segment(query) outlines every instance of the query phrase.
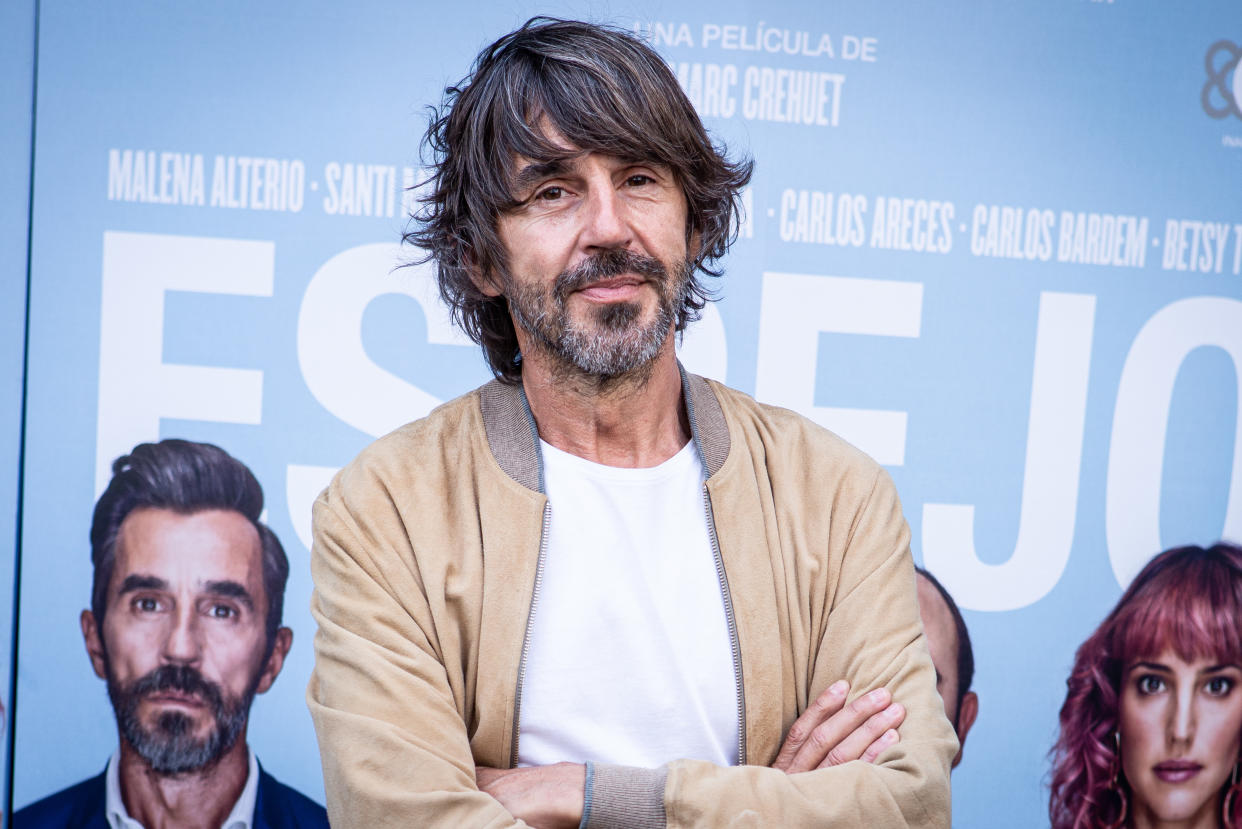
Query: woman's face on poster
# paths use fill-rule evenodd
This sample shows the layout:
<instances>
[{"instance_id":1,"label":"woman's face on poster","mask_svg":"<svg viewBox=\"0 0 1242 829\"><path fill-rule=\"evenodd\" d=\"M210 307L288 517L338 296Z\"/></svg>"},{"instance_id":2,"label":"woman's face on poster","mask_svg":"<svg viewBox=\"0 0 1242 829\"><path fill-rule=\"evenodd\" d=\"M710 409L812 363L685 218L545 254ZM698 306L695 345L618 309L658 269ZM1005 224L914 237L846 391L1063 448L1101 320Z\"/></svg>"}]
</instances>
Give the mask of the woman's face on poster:
<instances>
[{"instance_id":1,"label":"woman's face on poster","mask_svg":"<svg viewBox=\"0 0 1242 829\"><path fill-rule=\"evenodd\" d=\"M1236 664L1221 664L1212 659L1196 659L1188 663L1171 650L1154 657L1134 660L1127 665L1120 690L1119 732L1122 768L1132 791L1131 810L1135 825L1149 825L1157 821L1187 821L1194 825L1215 825L1213 816L1220 807L1220 794L1238 761L1242 730L1242 668Z\"/></svg>"}]
</instances>

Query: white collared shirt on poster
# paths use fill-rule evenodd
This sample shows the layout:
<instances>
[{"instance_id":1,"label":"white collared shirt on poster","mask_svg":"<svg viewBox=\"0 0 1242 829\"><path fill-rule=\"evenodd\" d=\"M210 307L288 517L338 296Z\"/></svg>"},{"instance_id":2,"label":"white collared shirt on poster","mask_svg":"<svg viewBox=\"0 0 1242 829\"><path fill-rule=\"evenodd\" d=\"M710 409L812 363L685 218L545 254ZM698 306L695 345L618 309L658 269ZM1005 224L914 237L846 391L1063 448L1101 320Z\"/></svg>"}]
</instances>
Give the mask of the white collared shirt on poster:
<instances>
[{"instance_id":1,"label":"white collared shirt on poster","mask_svg":"<svg viewBox=\"0 0 1242 829\"><path fill-rule=\"evenodd\" d=\"M106 786L106 799L105 806L107 819L110 829L145 829L142 825L128 814L121 795L119 775L120 752L118 748L109 761L105 776ZM246 783L232 810L223 823L220 829L252 829L257 794L258 778L258 764L253 750L248 749L248 774Z\"/></svg>"}]
</instances>

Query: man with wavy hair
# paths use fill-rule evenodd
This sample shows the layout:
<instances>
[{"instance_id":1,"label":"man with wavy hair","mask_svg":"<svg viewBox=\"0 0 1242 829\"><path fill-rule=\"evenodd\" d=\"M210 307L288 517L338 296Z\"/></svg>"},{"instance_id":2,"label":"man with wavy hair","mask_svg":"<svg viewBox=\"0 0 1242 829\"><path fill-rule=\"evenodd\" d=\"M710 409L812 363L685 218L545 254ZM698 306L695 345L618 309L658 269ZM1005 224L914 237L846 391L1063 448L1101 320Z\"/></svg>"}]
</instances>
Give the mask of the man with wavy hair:
<instances>
[{"instance_id":1,"label":"man with wavy hair","mask_svg":"<svg viewBox=\"0 0 1242 829\"><path fill-rule=\"evenodd\" d=\"M537 18L483 50L466 80L451 88L427 135L434 171L409 240L435 261L442 295L465 331L480 344L497 379L373 444L340 473L315 504L316 661L307 696L320 741L333 826L643 827L948 825L948 766L958 747L941 708L919 619L907 529L890 479L874 461L808 421L681 370L674 337L699 315L737 228L740 198L752 169L713 144L668 67L650 47L618 28Z\"/></svg>"}]
</instances>

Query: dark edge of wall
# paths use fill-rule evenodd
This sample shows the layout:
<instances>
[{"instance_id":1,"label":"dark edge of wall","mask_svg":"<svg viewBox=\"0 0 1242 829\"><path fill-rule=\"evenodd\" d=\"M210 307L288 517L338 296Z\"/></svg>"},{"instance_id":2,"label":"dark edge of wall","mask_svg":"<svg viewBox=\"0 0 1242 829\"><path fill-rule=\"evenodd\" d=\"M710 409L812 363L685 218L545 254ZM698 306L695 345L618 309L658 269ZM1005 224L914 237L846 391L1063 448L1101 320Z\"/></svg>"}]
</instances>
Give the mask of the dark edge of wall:
<instances>
[{"instance_id":1,"label":"dark edge of wall","mask_svg":"<svg viewBox=\"0 0 1242 829\"><path fill-rule=\"evenodd\" d=\"M38 97L40 0L34 0L30 137L26 241L26 289L23 340L23 359L21 389L21 408L19 432L15 528L12 637L10 645L10 671L8 692L7 735L5 750L7 757L6 778L4 782L4 807L5 825L12 826L15 760L18 660L20 613L20 599L26 442L29 369L31 278L36 140Z\"/></svg>"}]
</instances>

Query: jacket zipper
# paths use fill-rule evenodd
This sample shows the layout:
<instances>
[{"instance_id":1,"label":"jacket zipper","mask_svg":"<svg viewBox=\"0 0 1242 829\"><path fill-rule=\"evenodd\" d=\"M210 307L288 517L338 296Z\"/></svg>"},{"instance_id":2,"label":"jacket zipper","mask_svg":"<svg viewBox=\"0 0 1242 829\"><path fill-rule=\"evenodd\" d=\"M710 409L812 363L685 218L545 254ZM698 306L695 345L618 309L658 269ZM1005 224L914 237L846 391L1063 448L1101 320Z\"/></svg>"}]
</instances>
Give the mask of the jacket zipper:
<instances>
[{"instance_id":1,"label":"jacket zipper","mask_svg":"<svg viewBox=\"0 0 1242 829\"><path fill-rule=\"evenodd\" d=\"M514 699L513 732L511 744L510 768L517 768L520 737L520 714L525 676L535 613L541 587L547 548L551 514L551 502L545 502L540 541L530 607L523 640Z\"/></svg>"},{"instance_id":2,"label":"jacket zipper","mask_svg":"<svg viewBox=\"0 0 1242 829\"><path fill-rule=\"evenodd\" d=\"M709 536L728 626L735 679L735 688L738 709L737 713L738 731L738 765L745 765L747 749L744 684L739 640L731 595L720 550L709 493L705 482L703 486L703 497Z\"/></svg>"}]
</instances>

